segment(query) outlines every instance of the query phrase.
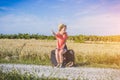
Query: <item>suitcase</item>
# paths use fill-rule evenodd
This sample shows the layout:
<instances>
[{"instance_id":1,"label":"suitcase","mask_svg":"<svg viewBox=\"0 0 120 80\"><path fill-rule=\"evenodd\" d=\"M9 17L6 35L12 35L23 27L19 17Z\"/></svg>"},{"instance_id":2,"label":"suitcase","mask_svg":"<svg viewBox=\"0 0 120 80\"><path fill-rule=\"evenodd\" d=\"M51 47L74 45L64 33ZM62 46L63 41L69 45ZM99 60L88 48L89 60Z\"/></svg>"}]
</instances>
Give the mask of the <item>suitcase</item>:
<instances>
[{"instance_id":1,"label":"suitcase","mask_svg":"<svg viewBox=\"0 0 120 80\"><path fill-rule=\"evenodd\" d=\"M74 66L75 62L75 56L73 55L75 55L74 51L70 49L71 50L67 50L67 52L63 54L63 67L70 67ZM56 67L57 63L55 55L55 50L52 50L51 53L51 62L54 67L55 65Z\"/></svg>"}]
</instances>

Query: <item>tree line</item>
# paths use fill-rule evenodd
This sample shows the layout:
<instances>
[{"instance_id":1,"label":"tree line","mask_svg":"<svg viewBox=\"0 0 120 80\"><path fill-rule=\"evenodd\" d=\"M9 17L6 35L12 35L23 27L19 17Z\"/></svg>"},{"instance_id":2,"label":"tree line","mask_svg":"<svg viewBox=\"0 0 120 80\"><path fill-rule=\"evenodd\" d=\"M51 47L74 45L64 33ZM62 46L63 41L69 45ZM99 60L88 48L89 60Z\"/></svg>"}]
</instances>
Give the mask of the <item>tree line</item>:
<instances>
[{"instance_id":1,"label":"tree line","mask_svg":"<svg viewBox=\"0 0 120 80\"><path fill-rule=\"evenodd\" d=\"M0 39L39 39L43 40L46 39L50 40L54 40L56 39L52 36L49 36L37 34L31 34L25 33L23 34L21 33L17 34L0 34Z\"/></svg>"},{"instance_id":2,"label":"tree line","mask_svg":"<svg viewBox=\"0 0 120 80\"><path fill-rule=\"evenodd\" d=\"M104 36L90 35L75 35L73 36L69 36L68 40L72 40L76 42L80 42L91 41L103 41L116 42L120 42L120 35L108 36ZM44 39L49 40L55 40L55 37L51 35L49 36L37 34L33 34L23 33L25 34L20 33L18 34L0 34L0 39L37 39L46 40Z\"/></svg>"},{"instance_id":3,"label":"tree line","mask_svg":"<svg viewBox=\"0 0 120 80\"><path fill-rule=\"evenodd\" d=\"M120 42L120 35L107 36L103 36L91 35L77 35L75 36L70 36L69 38L70 40L74 40L75 42L79 42L92 41L98 41L111 42Z\"/></svg>"}]
</instances>

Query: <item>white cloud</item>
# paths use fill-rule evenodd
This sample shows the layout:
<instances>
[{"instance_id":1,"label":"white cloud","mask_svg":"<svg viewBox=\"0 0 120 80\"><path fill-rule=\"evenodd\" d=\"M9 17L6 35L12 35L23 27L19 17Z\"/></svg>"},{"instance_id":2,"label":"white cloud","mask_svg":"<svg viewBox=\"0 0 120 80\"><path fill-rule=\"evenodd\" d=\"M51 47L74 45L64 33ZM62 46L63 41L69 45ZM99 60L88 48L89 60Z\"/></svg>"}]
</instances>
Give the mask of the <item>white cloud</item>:
<instances>
[{"instance_id":1,"label":"white cloud","mask_svg":"<svg viewBox=\"0 0 120 80\"><path fill-rule=\"evenodd\" d=\"M8 11L12 11L16 9L13 8L5 7L1 6L3 7L0 7L0 10Z\"/></svg>"},{"instance_id":2,"label":"white cloud","mask_svg":"<svg viewBox=\"0 0 120 80\"><path fill-rule=\"evenodd\" d=\"M68 1L66 0L57 0L63 2Z\"/></svg>"},{"instance_id":3,"label":"white cloud","mask_svg":"<svg viewBox=\"0 0 120 80\"><path fill-rule=\"evenodd\" d=\"M86 24L87 21L88 24L86 25L90 25L91 23L92 27L94 25L95 26L99 26L99 24L102 28L102 24L104 28L104 25L110 25L105 27L107 27L112 26L110 27L120 27L120 15L112 14L107 13L109 14L104 14L91 16L83 18L81 21L82 22L84 23L82 24ZM113 25L114 25L115 26L113 26Z\"/></svg>"},{"instance_id":4,"label":"white cloud","mask_svg":"<svg viewBox=\"0 0 120 80\"><path fill-rule=\"evenodd\" d=\"M76 32L79 34L81 33L82 34L88 34L103 35L107 35L116 34L120 34L120 30L119 32L120 28L120 15L112 14L109 13L107 14L96 15L88 16L76 19L71 25L75 27L72 28L77 31Z\"/></svg>"},{"instance_id":5,"label":"white cloud","mask_svg":"<svg viewBox=\"0 0 120 80\"><path fill-rule=\"evenodd\" d=\"M104 14L109 13L113 13L118 14L116 13L120 14L120 4L119 3L109 4L111 3L107 1L109 0L99 0L98 2L100 3L96 3L95 5L95 3L87 5L87 6L82 7L79 9L78 10L78 11L73 15L77 17L82 16L80 17L84 16L88 16L98 14ZM115 2L114 0L113 2ZM79 7L80 7L80 6L79 5Z\"/></svg>"},{"instance_id":6,"label":"white cloud","mask_svg":"<svg viewBox=\"0 0 120 80\"><path fill-rule=\"evenodd\" d=\"M42 33L42 34L46 33L45 30L49 31L48 30L47 25L48 23L49 25L48 20L46 24L46 20L41 18L37 16L31 15L18 15L20 16L16 15L10 14L12 15L8 15L1 17L0 18L0 25L1 23L0 27L2 32L7 33L30 33L28 32L33 33Z\"/></svg>"},{"instance_id":7,"label":"white cloud","mask_svg":"<svg viewBox=\"0 0 120 80\"><path fill-rule=\"evenodd\" d=\"M68 19L63 18L65 17L60 17L52 19L52 18L50 19L46 17L42 18L38 16L32 15L12 15L14 14L3 16L4 17L0 17L0 32L7 33L38 33L42 34L51 35L51 29L55 30L56 32L57 30L57 25L61 23L63 23L67 25L68 27L67 32L68 30L69 35L82 34L86 34L103 35L120 34L120 15L113 14L107 13L109 14L93 15L93 16L79 17L76 19L71 20L70 18Z\"/></svg>"},{"instance_id":8,"label":"white cloud","mask_svg":"<svg viewBox=\"0 0 120 80\"><path fill-rule=\"evenodd\" d=\"M97 10L99 10L101 5L91 5L93 6L88 6L75 13L74 16L86 15L90 15L89 14L94 12L95 13L99 11Z\"/></svg>"},{"instance_id":9,"label":"white cloud","mask_svg":"<svg viewBox=\"0 0 120 80\"><path fill-rule=\"evenodd\" d=\"M51 31L52 29L56 31L57 31L57 28L58 24L63 23L67 23L67 20L62 17L63 16L59 17L61 16L55 18L54 16L54 18L42 17L35 15L18 15L11 14L4 16L0 17L0 32L5 33L38 33L47 35L51 35Z\"/></svg>"}]
</instances>

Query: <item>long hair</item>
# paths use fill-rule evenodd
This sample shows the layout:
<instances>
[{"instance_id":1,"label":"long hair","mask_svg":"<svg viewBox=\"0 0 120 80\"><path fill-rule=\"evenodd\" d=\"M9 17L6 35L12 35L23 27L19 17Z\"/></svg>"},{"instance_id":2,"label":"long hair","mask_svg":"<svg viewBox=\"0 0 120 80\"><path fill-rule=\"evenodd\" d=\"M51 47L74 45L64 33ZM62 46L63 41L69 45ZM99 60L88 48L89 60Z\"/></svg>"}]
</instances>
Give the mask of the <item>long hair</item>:
<instances>
[{"instance_id":1,"label":"long hair","mask_svg":"<svg viewBox=\"0 0 120 80\"><path fill-rule=\"evenodd\" d=\"M59 30L58 28L58 30L61 31L65 26L65 28L68 27L64 24L62 24L58 25Z\"/></svg>"}]
</instances>

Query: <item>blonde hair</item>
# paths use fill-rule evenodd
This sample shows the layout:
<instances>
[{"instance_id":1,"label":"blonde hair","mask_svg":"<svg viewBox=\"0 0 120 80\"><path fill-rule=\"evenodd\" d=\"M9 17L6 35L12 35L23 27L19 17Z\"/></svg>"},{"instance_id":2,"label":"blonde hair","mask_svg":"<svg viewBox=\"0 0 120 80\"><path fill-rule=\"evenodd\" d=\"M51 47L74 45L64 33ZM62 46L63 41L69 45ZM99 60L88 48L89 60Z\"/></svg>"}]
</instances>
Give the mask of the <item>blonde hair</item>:
<instances>
[{"instance_id":1,"label":"blonde hair","mask_svg":"<svg viewBox=\"0 0 120 80\"><path fill-rule=\"evenodd\" d=\"M61 31L61 28L62 30L65 26L65 28L68 27L64 24L59 24L58 27L59 29L57 30Z\"/></svg>"}]
</instances>

